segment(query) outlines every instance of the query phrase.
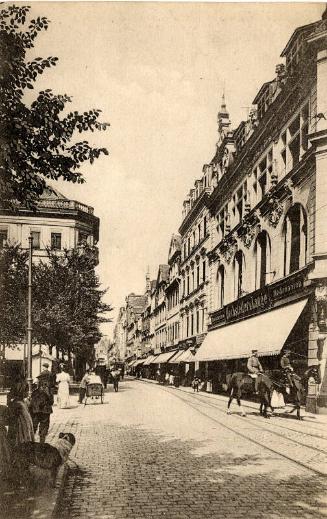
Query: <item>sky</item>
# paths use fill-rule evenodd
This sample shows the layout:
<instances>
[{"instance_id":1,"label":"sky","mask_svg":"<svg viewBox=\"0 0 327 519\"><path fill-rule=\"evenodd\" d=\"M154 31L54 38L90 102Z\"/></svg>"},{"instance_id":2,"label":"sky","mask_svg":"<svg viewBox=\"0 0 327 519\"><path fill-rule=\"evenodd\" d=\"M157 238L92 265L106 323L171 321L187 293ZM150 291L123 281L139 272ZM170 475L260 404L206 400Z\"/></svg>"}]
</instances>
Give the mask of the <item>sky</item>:
<instances>
[{"instance_id":1,"label":"sky","mask_svg":"<svg viewBox=\"0 0 327 519\"><path fill-rule=\"evenodd\" d=\"M120 306L124 305L127 293L144 293L146 272L149 265L151 278L156 279L159 263L166 263L171 235L177 232L182 220L182 203L197 178L201 178L203 165L210 162L214 154L217 137L217 116L223 91L234 128L246 117L247 110L262 84L274 77L276 64L283 61L279 56L295 28L320 19L325 3L227 3L33 2L31 16L46 16L51 22L49 29L38 37L30 57L58 56L59 64L38 79L32 96L48 87L56 93L65 93L74 97L70 109L83 111L93 108L102 109L102 120L110 123L109 131L83 135L92 145L108 147L109 156L100 158L91 166L82 167L86 182L83 186L58 181L54 186L68 197L93 206L100 220L99 261L98 271L103 288L109 288L105 298L114 308L109 316L115 321ZM103 326L102 332L111 338L113 333L114 322Z\"/></svg>"}]
</instances>

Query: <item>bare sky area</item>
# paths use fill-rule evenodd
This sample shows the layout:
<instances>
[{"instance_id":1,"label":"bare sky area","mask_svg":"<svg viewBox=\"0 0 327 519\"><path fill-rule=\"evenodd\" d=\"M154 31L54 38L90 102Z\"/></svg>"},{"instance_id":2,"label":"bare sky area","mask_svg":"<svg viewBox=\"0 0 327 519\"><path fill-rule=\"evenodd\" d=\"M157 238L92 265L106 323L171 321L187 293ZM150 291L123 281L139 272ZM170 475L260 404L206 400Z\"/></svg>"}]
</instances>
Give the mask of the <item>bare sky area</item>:
<instances>
[{"instance_id":1,"label":"bare sky area","mask_svg":"<svg viewBox=\"0 0 327 519\"><path fill-rule=\"evenodd\" d=\"M201 176L203 163L209 163L214 153L217 136L216 120L224 84L227 104L234 128L246 116L246 112L262 83L273 78L276 64L282 62L279 56L295 28L319 19L325 7L323 3L282 4L156 3L75 2L69 3L32 3L32 16L47 16L52 22L47 32L39 36L32 56L59 56L59 64L38 80L37 89L51 88L57 93L66 93L73 96L72 109L83 110L99 107L103 112L103 120L111 123L109 131L84 136L94 145L108 147L110 155L99 160L91 167L84 168L87 183L79 186L61 182L55 185L66 196L94 206L96 215L100 217L100 259L99 272L103 285L110 288L106 299L116 308L110 316L114 319L129 292L144 293L146 268L149 264L152 278L156 277L158 263L166 263L171 234L178 231L181 220L182 202L196 179ZM105 334L112 335L112 324L102 328Z\"/></svg>"}]
</instances>

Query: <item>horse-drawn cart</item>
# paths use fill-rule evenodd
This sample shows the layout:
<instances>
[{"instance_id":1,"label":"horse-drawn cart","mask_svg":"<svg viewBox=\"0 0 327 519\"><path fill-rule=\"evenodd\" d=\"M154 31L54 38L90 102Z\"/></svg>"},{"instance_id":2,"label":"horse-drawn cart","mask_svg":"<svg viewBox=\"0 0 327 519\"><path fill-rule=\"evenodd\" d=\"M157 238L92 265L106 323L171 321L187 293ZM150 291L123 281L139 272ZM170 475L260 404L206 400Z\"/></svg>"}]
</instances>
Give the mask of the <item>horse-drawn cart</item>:
<instances>
[{"instance_id":1,"label":"horse-drawn cart","mask_svg":"<svg viewBox=\"0 0 327 519\"><path fill-rule=\"evenodd\" d=\"M86 391L84 405L85 406L88 398L99 400L100 399L102 405L103 401L103 396L104 392L103 385L100 383L88 383L86 387Z\"/></svg>"}]
</instances>

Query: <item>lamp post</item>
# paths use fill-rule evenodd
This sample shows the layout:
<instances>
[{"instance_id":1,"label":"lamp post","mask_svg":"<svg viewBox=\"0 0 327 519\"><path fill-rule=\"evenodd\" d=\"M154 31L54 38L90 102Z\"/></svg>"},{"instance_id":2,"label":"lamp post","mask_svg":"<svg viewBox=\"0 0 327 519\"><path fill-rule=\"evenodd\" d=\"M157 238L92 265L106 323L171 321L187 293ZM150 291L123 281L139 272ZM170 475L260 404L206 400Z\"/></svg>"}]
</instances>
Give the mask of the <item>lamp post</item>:
<instances>
[{"instance_id":1,"label":"lamp post","mask_svg":"<svg viewBox=\"0 0 327 519\"><path fill-rule=\"evenodd\" d=\"M27 337L27 371L28 393L29 398L32 393L32 255L33 251L32 247L33 243L33 239L31 234L28 239L29 245L29 250L28 273L28 314Z\"/></svg>"}]
</instances>

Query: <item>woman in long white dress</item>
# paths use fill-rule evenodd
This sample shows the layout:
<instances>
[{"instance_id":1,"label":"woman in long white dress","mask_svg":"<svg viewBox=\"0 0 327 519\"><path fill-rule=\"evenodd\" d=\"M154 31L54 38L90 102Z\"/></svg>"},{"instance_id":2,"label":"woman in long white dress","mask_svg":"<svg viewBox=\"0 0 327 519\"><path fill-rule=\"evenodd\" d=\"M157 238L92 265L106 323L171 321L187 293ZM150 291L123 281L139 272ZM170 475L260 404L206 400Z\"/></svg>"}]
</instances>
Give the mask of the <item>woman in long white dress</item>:
<instances>
[{"instance_id":1,"label":"woman in long white dress","mask_svg":"<svg viewBox=\"0 0 327 519\"><path fill-rule=\"evenodd\" d=\"M61 371L56 377L56 381L58 384L57 403L58 407L62 409L65 408L69 407L69 387L70 377L63 367L62 367Z\"/></svg>"}]
</instances>

